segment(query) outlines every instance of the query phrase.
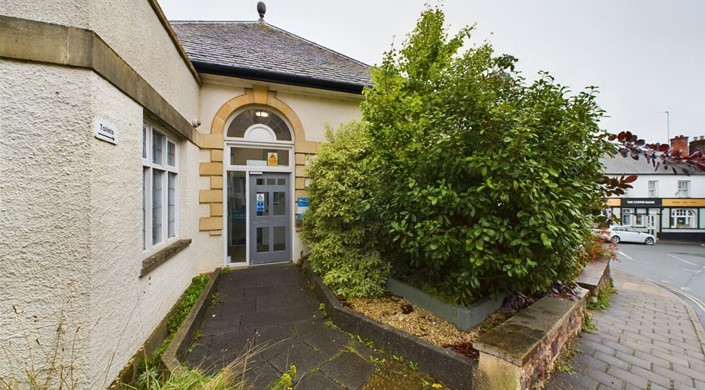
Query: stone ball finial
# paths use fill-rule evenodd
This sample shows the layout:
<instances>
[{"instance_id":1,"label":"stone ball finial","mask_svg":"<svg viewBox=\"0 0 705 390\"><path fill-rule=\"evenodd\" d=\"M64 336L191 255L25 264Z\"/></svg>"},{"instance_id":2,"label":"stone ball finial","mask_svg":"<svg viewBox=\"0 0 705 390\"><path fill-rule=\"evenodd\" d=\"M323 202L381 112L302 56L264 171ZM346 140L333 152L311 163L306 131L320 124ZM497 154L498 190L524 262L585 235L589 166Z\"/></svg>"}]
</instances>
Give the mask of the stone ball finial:
<instances>
[{"instance_id":1,"label":"stone ball finial","mask_svg":"<svg viewBox=\"0 0 705 390\"><path fill-rule=\"evenodd\" d=\"M257 4L257 9L260 19L258 20L262 21L264 20L264 16L266 12L266 6L264 2L260 1Z\"/></svg>"}]
</instances>

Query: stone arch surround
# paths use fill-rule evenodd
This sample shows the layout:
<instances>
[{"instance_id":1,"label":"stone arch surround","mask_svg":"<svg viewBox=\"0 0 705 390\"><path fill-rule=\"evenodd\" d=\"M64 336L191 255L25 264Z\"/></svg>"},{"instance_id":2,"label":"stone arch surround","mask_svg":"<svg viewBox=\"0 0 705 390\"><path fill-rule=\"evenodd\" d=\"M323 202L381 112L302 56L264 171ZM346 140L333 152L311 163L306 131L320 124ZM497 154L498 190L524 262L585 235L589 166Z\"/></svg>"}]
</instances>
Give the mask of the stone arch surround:
<instances>
[{"instance_id":1,"label":"stone arch surround","mask_svg":"<svg viewBox=\"0 0 705 390\"><path fill-rule=\"evenodd\" d=\"M301 121L298 116L287 104L276 97L276 92L270 91L266 86L255 86L251 88L246 88L245 93L229 100L221 106L214 117L211 125L210 134L198 133L197 143L201 149L210 150L210 161L200 163L199 172L200 176L209 178L210 188L201 189L199 193L199 203L209 205L209 215L200 217L199 222L199 230L208 232L214 236L222 235L223 221L223 161L224 135L225 125L230 116L239 109L251 105L258 105L270 107L276 110L291 124L294 135L295 169L295 181L296 197L305 196L305 167L308 156L316 153L318 143L306 141L304 129Z\"/></svg>"}]
</instances>

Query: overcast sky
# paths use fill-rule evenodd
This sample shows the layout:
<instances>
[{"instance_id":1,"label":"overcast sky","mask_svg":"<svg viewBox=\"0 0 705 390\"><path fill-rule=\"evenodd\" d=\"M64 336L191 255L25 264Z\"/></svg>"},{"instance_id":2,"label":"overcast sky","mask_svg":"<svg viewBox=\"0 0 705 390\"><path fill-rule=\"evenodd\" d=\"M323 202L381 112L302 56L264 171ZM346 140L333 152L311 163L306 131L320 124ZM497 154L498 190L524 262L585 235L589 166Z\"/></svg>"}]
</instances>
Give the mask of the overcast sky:
<instances>
[{"instance_id":1,"label":"overcast sky","mask_svg":"<svg viewBox=\"0 0 705 390\"><path fill-rule=\"evenodd\" d=\"M445 0L443 7L451 33L463 26L477 24L472 42L480 43L488 39L498 53L507 53L519 58L519 68L527 79L533 79L539 70L547 70L562 84L577 92L594 84L600 88L598 101L609 117L602 121L602 127L613 132L629 130L652 142L666 142L668 126L666 111L670 111L670 135L705 136L705 0ZM266 0L267 10L265 20L275 26L371 65L380 63L383 53L394 43L397 48L413 28L426 0L359 0L355 1L289 0ZM255 0L158 0L169 20L254 20L258 18Z\"/></svg>"}]
</instances>

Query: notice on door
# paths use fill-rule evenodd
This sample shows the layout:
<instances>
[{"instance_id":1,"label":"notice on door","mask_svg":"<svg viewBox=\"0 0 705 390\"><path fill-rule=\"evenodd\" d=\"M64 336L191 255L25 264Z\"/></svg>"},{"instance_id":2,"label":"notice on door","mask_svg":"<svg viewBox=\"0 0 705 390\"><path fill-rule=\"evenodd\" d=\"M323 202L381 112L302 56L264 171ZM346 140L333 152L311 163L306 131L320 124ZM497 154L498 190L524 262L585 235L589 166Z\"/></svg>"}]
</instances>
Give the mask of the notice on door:
<instances>
[{"instance_id":1,"label":"notice on door","mask_svg":"<svg viewBox=\"0 0 705 390\"><path fill-rule=\"evenodd\" d=\"M265 194L263 193L257 193L256 196L256 212L264 212L264 204Z\"/></svg>"},{"instance_id":2,"label":"notice on door","mask_svg":"<svg viewBox=\"0 0 705 390\"><path fill-rule=\"evenodd\" d=\"M278 153L276 152L268 152L267 155L267 165L270 166L278 166Z\"/></svg>"}]
</instances>

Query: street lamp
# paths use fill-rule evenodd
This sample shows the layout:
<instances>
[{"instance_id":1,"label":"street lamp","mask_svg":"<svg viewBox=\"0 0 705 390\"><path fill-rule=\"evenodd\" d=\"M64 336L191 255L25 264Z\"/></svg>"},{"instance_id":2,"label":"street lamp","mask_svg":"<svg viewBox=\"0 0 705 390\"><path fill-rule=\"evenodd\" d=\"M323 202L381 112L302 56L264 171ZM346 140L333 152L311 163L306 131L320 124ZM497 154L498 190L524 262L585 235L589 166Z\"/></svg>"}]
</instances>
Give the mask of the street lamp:
<instances>
[{"instance_id":1,"label":"street lamp","mask_svg":"<svg viewBox=\"0 0 705 390\"><path fill-rule=\"evenodd\" d=\"M670 112L668 111L664 111L666 115L667 119L667 144L670 145Z\"/></svg>"}]
</instances>

